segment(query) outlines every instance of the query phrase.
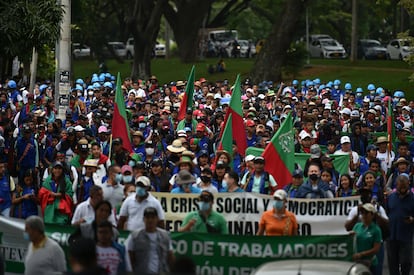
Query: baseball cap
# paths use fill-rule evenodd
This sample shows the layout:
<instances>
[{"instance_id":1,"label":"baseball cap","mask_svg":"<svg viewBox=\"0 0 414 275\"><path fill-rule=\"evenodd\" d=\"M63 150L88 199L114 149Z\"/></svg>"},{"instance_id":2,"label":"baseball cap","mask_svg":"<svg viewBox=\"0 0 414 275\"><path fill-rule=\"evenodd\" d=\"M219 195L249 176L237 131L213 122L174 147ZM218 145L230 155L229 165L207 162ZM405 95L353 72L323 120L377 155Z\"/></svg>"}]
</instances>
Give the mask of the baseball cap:
<instances>
[{"instance_id":1,"label":"baseball cap","mask_svg":"<svg viewBox=\"0 0 414 275\"><path fill-rule=\"evenodd\" d=\"M145 217L154 216L158 216L158 214L156 208L152 207L148 207L146 208L145 209L143 215Z\"/></svg>"},{"instance_id":2,"label":"baseball cap","mask_svg":"<svg viewBox=\"0 0 414 275\"><path fill-rule=\"evenodd\" d=\"M348 108L344 108L341 112L342 114L351 115L351 110Z\"/></svg>"},{"instance_id":3,"label":"baseball cap","mask_svg":"<svg viewBox=\"0 0 414 275\"><path fill-rule=\"evenodd\" d=\"M247 120L246 121L246 126L249 127L254 127L255 126L255 122L253 120L249 119Z\"/></svg>"},{"instance_id":4,"label":"baseball cap","mask_svg":"<svg viewBox=\"0 0 414 275\"><path fill-rule=\"evenodd\" d=\"M135 182L137 186L140 185L144 185L142 186L147 187L151 186L151 183L149 178L145 176L141 176L137 178Z\"/></svg>"},{"instance_id":5,"label":"baseball cap","mask_svg":"<svg viewBox=\"0 0 414 275\"><path fill-rule=\"evenodd\" d=\"M362 208L367 211L375 214L377 211L376 207L372 204L370 203L366 203L362 205Z\"/></svg>"},{"instance_id":6,"label":"baseball cap","mask_svg":"<svg viewBox=\"0 0 414 275\"><path fill-rule=\"evenodd\" d=\"M347 136L342 136L340 140L341 145L342 144L346 143L350 143L351 142L349 137Z\"/></svg>"},{"instance_id":7,"label":"baseball cap","mask_svg":"<svg viewBox=\"0 0 414 275\"><path fill-rule=\"evenodd\" d=\"M305 131L302 131L299 135L300 139L302 140L306 138L311 138L311 135Z\"/></svg>"},{"instance_id":8,"label":"baseball cap","mask_svg":"<svg viewBox=\"0 0 414 275\"><path fill-rule=\"evenodd\" d=\"M311 156L309 156L313 159L318 158L321 156L321 149L319 145L317 144L313 144L310 148L310 152Z\"/></svg>"},{"instance_id":9,"label":"baseball cap","mask_svg":"<svg viewBox=\"0 0 414 275\"><path fill-rule=\"evenodd\" d=\"M123 165L121 169L121 173L124 174L126 172L130 172L132 175L132 170L131 166L127 165Z\"/></svg>"},{"instance_id":10,"label":"baseball cap","mask_svg":"<svg viewBox=\"0 0 414 275\"><path fill-rule=\"evenodd\" d=\"M287 196L286 190L285 192L283 189L278 189L280 190L275 191L273 195L273 197L278 199L281 200L286 200Z\"/></svg>"},{"instance_id":11,"label":"baseball cap","mask_svg":"<svg viewBox=\"0 0 414 275\"><path fill-rule=\"evenodd\" d=\"M295 169L292 174L292 177L298 177L302 178L303 176L303 171L300 169Z\"/></svg>"},{"instance_id":12,"label":"baseball cap","mask_svg":"<svg viewBox=\"0 0 414 275\"><path fill-rule=\"evenodd\" d=\"M245 158L245 161L248 162L249 161L253 161L255 158L255 156L250 154L251 155L247 155Z\"/></svg>"}]
</instances>

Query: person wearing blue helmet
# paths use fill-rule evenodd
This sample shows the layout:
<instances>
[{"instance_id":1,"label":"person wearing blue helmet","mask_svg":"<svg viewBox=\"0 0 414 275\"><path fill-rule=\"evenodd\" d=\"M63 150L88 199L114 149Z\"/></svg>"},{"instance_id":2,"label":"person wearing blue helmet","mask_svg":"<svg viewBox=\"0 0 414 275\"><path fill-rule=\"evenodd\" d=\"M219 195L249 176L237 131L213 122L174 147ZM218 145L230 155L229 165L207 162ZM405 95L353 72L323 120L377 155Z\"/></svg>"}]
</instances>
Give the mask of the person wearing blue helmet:
<instances>
[{"instance_id":1,"label":"person wearing blue helmet","mask_svg":"<svg viewBox=\"0 0 414 275\"><path fill-rule=\"evenodd\" d=\"M363 105L363 91L361 87L357 87L356 92L355 102L358 108L361 108Z\"/></svg>"},{"instance_id":2,"label":"person wearing blue helmet","mask_svg":"<svg viewBox=\"0 0 414 275\"><path fill-rule=\"evenodd\" d=\"M84 101L85 102L85 106L87 110L87 112L91 111L91 104L94 100L94 89L92 85L89 85L86 90L86 97Z\"/></svg>"},{"instance_id":3,"label":"person wearing blue helmet","mask_svg":"<svg viewBox=\"0 0 414 275\"><path fill-rule=\"evenodd\" d=\"M14 105L16 105L18 101L18 98L20 95L19 91L18 91L16 82L13 80L9 80L7 84L8 91L8 95Z\"/></svg>"},{"instance_id":4,"label":"person wearing blue helmet","mask_svg":"<svg viewBox=\"0 0 414 275\"><path fill-rule=\"evenodd\" d=\"M376 88L374 84L369 84L367 87L367 89L369 93L367 96L367 98L371 101L369 102L374 102L374 101L376 94Z\"/></svg>"},{"instance_id":5,"label":"person wearing blue helmet","mask_svg":"<svg viewBox=\"0 0 414 275\"><path fill-rule=\"evenodd\" d=\"M341 97L344 94L340 87L341 83L341 81L337 79L333 81L333 87L331 91L331 95L332 99L336 101L338 104L340 101Z\"/></svg>"},{"instance_id":6,"label":"person wearing blue helmet","mask_svg":"<svg viewBox=\"0 0 414 275\"><path fill-rule=\"evenodd\" d=\"M351 91L352 93L352 87L351 83L346 83L344 87L346 91Z\"/></svg>"},{"instance_id":7,"label":"person wearing blue helmet","mask_svg":"<svg viewBox=\"0 0 414 275\"><path fill-rule=\"evenodd\" d=\"M380 96L382 98L386 97L385 96L385 91L382 87L378 87L376 90L376 96Z\"/></svg>"},{"instance_id":8,"label":"person wearing blue helmet","mask_svg":"<svg viewBox=\"0 0 414 275\"><path fill-rule=\"evenodd\" d=\"M91 80L91 82L92 84L100 82L99 81L99 80L98 76L96 76L94 75Z\"/></svg>"}]
</instances>

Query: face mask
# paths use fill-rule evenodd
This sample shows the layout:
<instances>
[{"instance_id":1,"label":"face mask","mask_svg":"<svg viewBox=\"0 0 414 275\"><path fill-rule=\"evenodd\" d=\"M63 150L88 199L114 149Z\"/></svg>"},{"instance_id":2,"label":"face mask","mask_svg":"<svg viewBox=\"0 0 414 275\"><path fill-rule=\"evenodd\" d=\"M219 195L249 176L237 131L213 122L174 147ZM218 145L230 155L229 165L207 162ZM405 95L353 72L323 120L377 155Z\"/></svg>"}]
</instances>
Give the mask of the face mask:
<instances>
[{"instance_id":1,"label":"face mask","mask_svg":"<svg viewBox=\"0 0 414 275\"><path fill-rule=\"evenodd\" d=\"M138 197L144 197L146 194L146 189L142 187L136 187L136 193Z\"/></svg>"},{"instance_id":2,"label":"face mask","mask_svg":"<svg viewBox=\"0 0 414 275\"><path fill-rule=\"evenodd\" d=\"M223 180L222 183L222 188L227 190L228 186L228 185L227 181Z\"/></svg>"},{"instance_id":3,"label":"face mask","mask_svg":"<svg viewBox=\"0 0 414 275\"><path fill-rule=\"evenodd\" d=\"M200 176L200 178L203 182L207 183L211 181L211 178L208 176Z\"/></svg>"},{"instance_id":4,"label":"face mask","mask_svg":"<svg viewBox=\"0 0 414 275\"><path fill-rule=\"evenodd\" d=\"M94 92L93 94L93 91L92 91L88 92L89 97L90 96L93 96Z\"/></svg>"},{"instance_id":5,"label":"face mask","mask_svg":"<svg viewBox=\"0 0 414 275\"><path fill-rule=\"evenodd\" d=\"M339 88L339 86L338 85L334 85L334 89L338 90Z\"/></svg>"},{"instance_id":6,"label":"face mask","mask_svg":"<svg viewBox=\"0 0 414 275\"><path fill-rule=\"evenodd\" d=\"M146 123L139 123L139 128L145 128L146 127Z\"/></svg>"},{"instance_id":7,"label":"face mask","mask_svg":"<svg viewBox=\"0 0 414 275\"><path fill-rule=\"evenodd\" d=\"M77 97L81 97L82 95L82 93L80 92L76 94L79 96Z\"/></svg>"},{"instance_id":8,"label":"face mask","mask_svg":"<svg viewBox=\"0 0 414 275\"><path fill-rule=\"evenodd\" d=\"M393 101L394 103L398 103L399 101L399 99L398 98L394 98Z\"/></svg>"},{"instance_id":9,"label":"face mask","mask_svg":"<svg viewBox=\"0 0 414 275\"><path fill-rule=\"evenodd\" d=\"M406 114L404 115L404 119L408 120L409 118L410 120L410 115Z\"/></svg>"},{"instance_id":10,"label":"face mask","mask_svg":"<svg viewBox=\"0 0 414 275\"><path fill-rule=\"evenodd\" d=\"M27 232L23 232L23 239L27 241L30 241L30 237L28 233Z\"/></svg>"},{"instance_id":11,"label":"face mask","mask_svg":"<svg viewBox=\"0 0 414 275\"><path fill-rule=\"evenodd\" d=\"M375 95L375 91L370 91L370 95Z\"/></svg>"},{"instance_id":12,"label":"face mask","mask_svg":"<svg viewBox=\"0 0 414 275\"><path fill-rule=\"evenodd\" d=\"M154 153L154 148L146 148L145 151L147 155L153 155Z\"/></svg>"},{"instance_id":13,"label":"face mask","mask_svg":"<svg viewBox=\"0 0 414 275\"><path fill-rule=\"evenodd\" d=\"M183 184L182 187L183 191L184 190L189 188L189 185L187 184Z\"/></svg>"},{"instance_id":14,"label":"face mask","mask_svg":"<svg viewBox=\"0 0 414 275\"><path fill-rule=\"evenodd\" d=\"M134 195L137 193L135 192L129 192L127 196L130 197L128 196Z\"/></svg>"},{"instance_id":15,"label":"face mask","mask_svg":"<svg viewBox=\"0 0 414 275\"><path fill-rule=\"evenodd\" d=\"M122 174L116 174L115 180L118 184L119 183L122 181Z\"/></svg>"},{"instance_id":16,"label":"face mask","mask_svg":"<svg viewBox=\"0 0 414 275\"><path fill-rule=\"evenodd\" d=\"M208 202L200 201L198 202L199 208L199 210L202 211L208 211L210 208L210 203Z\"/></svg>"},{"instance_id":17,"label":"face mask","mask_svg":"<svg viewBox=\"0 0 414 275\"><path fill-rule=\"evenodd\" d=\"M282 201L277 200L273 202L273 206L275 209L280 210L283 208L284 204L284 202Z\"/></svg>"},{"instance_id":18,"label":"face mask","mask_svg":"<svg viewBox=\"0 0 414 275\"><path fill-rule=\"evenodd\" d=\"M132 180L132 175L128 175L126 176L122 176L123 183L124 182L131 182Z\"/></svg>"},{"instance_id":19,"label":"face mask","mask_svg":"<svg viewBox=\"0 0 414 275\"><path fill-rule=\"evenodd\" d=\"M131 160L131 161L128 162L128 165L132 167L136 166L135 165L135 162Z\"/></svg>"},{"instance_id":20,"label":"face mask","mask_svg":"<svg viewBox=\"0 0 414 275\"><path fill-rule=\"evenodd\" d=\"M362 98L362 94L359 94L359 93L355 96L358 98Z\"/></svg>"},{"instance_id":21,"label":"face mask","mask_svg":"<svg viewBox=\"0 0 414 275\"><path fill-rule=\"evenodd\" d=\"M313 181L315 181L320 177L316 174L312 174L310 176L309 174L309 178Z\"/></svg>"},{"instance_id":22,"label":"face mask","mask_svg":"<svg viewBox=\"0 0 414 275\"><path fill-rule=\"evenodd\" d=\"M380 95L381 97L385 97L385 93L381 93Z\"/></svg>"}]
</instances>

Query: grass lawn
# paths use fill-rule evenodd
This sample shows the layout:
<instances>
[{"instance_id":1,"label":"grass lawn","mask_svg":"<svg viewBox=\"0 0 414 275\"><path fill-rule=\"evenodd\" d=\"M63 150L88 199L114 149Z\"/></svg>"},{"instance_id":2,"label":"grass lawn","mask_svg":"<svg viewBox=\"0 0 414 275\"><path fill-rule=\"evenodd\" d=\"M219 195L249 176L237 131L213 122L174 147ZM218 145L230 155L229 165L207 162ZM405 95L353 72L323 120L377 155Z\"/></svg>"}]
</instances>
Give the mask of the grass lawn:
<instances>
[{"instance_id":1,"label":"grass lawn","mask_svg":"<svg viewBox=\"0 0 414 275\"><path fill-rule=\"evenodd\" d=\"M414 72L406 63L401 61L379 60L362 60L352 63L348 60L339 60L311 59L310 64L301 70L300 75L295 78L300 80L320 78L324 82L332 81L339 78L343 84L350 82L353 86L353 90L357 87L361 87L365 90L369 83L373 83L376 87L381 86L389 89L393 91L399 89L408 92L414 87L414 83L409 82L408 77ZM194 64L196 67L196 79L203 77L210 81L227 79L232 83L235 79L237 74L240 73L243 79L248 77L254 63L254 59L225 59L227 72L222 73L208 74L208 68L209 64L215 65L218 60L217 58L200 60ZM176 58L169 59L154 59L152 62L152 72L159 79L160 83L169 83L170 81L185 80L193 64L183 64ZM75 60L73 64L73 71L75 78L90 76L99 69L96 61L84 60ZM122 65L113 60L108 60L106 64L111 73L115 74L119 71L122 77L130 76L131 68L131 60L126 60ZM414 98L413 96L408 95L409 98ZM287 82L292 79L286 79Z\"/></svg>"}]
</instances>

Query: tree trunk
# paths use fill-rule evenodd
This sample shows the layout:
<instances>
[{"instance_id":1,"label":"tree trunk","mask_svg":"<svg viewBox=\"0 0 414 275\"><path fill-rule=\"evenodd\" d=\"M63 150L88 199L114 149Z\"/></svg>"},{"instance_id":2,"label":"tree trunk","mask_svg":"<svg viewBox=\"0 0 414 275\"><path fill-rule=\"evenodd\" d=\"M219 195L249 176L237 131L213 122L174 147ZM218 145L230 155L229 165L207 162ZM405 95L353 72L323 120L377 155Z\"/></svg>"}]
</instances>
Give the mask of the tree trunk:
<instances>
[{"instance_id":1,"label":"tree trunk","mask_svg":"<svg viewBox=\"0 0 414 275\"><path fill-rule=\"evenodd\" d=\"M135 37L134 40L134 53L133 64L131 72L131 78L134 79L147 79L150 77L151 73L151 55L153 47L153 43L144 43L137 41Z\"/></svg>"},{"instance_id":2,"label":"tree trunk","mask_svg":"<svg viewBox=\"0 0 414 275\"><path fill-rule=\"evenodd\" d=\"M211 5L211 1L203 0L191 0L189 1L176 1L176 5L177 11L169 5L166 8L164 14L174 34L177 44L181 61L187 63L196 60L197 54L199 49L198 45L199 39L199 30L202 25L203 21L209 10Z\"/></svg>"},{"instance_id":3,"label":"tree trunk","mask_svg":"<svg viewBox=\"0 0 414 275\"><path fill-rule=\"evenodd\" d=\"M131 30L131 32L134 38L134 58L131 73L131 77L135 79L138 77L142 79L147 79L151 74L151 55L159 30L163 8L166 4L166 0L157 0L151 1L136 1L134 5L131 5L131 9L132 13L128 19L127 17L127 23Z\"/></svg>"},{"instance_id":4,"label":"tree trunk","mask_svg":"<svg viewBox=\"0 0 414 275\"><path fill-rule=\"evenodd\" d=\"M290 0L285 2L285 6L279 16L277 21L273 25L272 30L265 43L256 60L251 73L253 81L257 83L264 80L280 81L282 76L282 67L287 56L287 51L289 48L296 30L299 22L299 18L301 18L305 9L306 1L298 0Z\"/></svg>"},{"instance_id":5,"label":"tree trunk","mask_svg":"<svg viewBox=\"0 0 414 275\"><path fill-rule=\"evenodd\" d=\"M352 15L351 42L351 49L350 60L351 62L355 62L357 59L357 26L358 8L358 4L357 0L352 0Z\"/></svg>"}]
</instances>

